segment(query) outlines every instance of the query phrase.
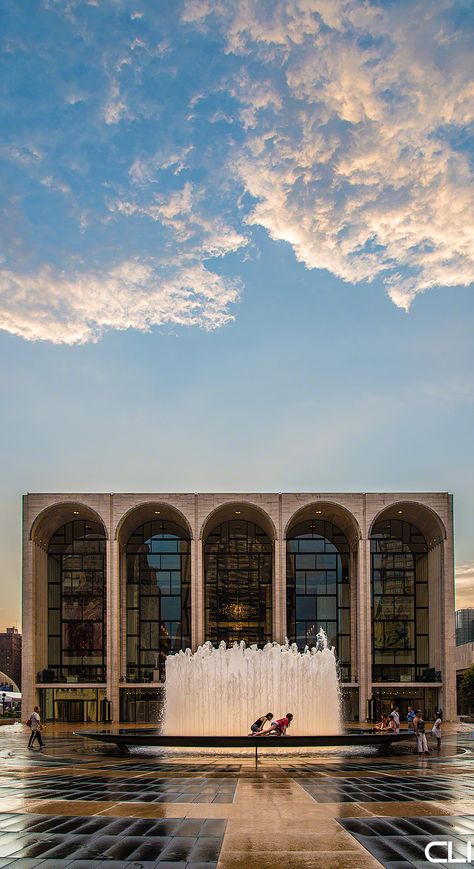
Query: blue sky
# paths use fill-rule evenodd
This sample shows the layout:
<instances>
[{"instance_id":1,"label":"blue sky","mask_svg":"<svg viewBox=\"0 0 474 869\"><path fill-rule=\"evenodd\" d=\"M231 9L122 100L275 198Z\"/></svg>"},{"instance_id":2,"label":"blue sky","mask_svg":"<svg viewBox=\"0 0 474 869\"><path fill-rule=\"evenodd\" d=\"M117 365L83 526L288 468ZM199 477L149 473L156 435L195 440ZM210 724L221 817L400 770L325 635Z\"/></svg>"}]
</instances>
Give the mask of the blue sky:
<instances>
[{"instance_id":1,"label":"blue sky","mask_svg":"<svg viewBox=\"0 0 474 869\"><path fill-rule=\"evenodd\" d=\"M113 0L2 3L1 71L3 140L0 149L3 209L0 219L0 347L2 491L0 628L20 617L20 496L24 491L447 490L455 492L459 603L474 605L472 288L474 249L472 210L472 20L467 2L363 4L354 0L194 0L170 4Z\"/></svg>"}]
</instances>

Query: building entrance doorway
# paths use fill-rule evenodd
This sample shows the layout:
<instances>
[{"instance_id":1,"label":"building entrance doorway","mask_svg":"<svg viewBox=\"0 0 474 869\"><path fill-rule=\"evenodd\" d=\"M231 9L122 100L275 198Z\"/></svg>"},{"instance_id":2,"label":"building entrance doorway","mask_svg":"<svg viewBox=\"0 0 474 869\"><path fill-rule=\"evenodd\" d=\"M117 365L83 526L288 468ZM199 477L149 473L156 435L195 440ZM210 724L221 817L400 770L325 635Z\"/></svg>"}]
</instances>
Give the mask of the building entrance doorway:
<instances>
[{"instance_id":1,"label":"building entrance doorway","mask_svg":"<svg viewBox=\"0 0 474 869\"><path fill-rule=\"evenodd\" d=\"M61 700L57 702L57 720L66 723L80 723L84 722L84 701L80 700Z\"/></svg>"}]
</instances>

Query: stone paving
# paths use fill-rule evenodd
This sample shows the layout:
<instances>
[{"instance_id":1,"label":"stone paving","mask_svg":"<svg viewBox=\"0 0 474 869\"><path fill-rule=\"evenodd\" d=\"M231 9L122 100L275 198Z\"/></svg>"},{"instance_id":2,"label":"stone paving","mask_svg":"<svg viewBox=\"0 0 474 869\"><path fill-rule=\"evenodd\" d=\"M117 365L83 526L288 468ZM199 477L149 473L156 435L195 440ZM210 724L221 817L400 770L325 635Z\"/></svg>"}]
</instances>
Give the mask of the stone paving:
<instances>
[{"instance_id":1,"label":"stone paving","mask_svg":"<svg viewBox=\"0 0 474 869\"><path fill-rule=\"evenodd\" d=\"M72 727L57 725L45 728L46 752L27 751L28 729L18 733L2 727L0 743L0 868L10 866L22 869L71 867L121 869L168 869L282 869L359 869L425 867L433 866L425 857L425 846L433 841L447 844L432 846L432 857L447 861L449 847L455 860L464 860L468 841L474 843L474 743L468 731L457 732L454 726L445 725L442 752L419 760L410 741L397 747L388 758L364 749L363 755L355 751L280 752L263 751L256 771L252 753L168 753L139 749L122 758L111 748L72 735ZM456 862L457 867L473 864Z\"/></svg>"}]
</instances>

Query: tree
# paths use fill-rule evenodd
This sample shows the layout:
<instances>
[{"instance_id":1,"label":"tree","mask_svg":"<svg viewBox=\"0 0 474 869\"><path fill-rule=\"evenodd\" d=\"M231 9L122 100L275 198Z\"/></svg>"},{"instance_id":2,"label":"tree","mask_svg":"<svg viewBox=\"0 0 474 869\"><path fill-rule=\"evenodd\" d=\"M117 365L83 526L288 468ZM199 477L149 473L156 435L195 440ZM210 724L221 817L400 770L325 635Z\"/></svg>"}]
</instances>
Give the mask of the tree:
<instances>
[{"instance_id":1,"label":"tree","mask_svg":"<svg viewBox=\"0 0 474 869\"><path fill-rule=\"evenodd\" d=\"M465 672L460 683L460 692L462 697L470 708L474 703L474 663Z\"/></svg>"}]
</instances>

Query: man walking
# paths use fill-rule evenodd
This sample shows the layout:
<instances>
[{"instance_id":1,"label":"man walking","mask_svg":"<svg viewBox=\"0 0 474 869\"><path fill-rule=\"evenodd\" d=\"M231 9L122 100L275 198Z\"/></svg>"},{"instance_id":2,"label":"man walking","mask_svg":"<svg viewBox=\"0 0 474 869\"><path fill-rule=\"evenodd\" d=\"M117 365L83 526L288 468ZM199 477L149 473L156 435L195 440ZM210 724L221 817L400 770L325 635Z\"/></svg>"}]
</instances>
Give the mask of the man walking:
<instances>
[{"instance_id":1,"label":"man walking","mask_svg":"<svg viewBox=\"0 0 474 869\"><path fill-rule=\"evenodd\" d=\"M31 732L27 748L33 750L33 744L36 738L40 747L39 751L43 751L45 748L41 734L42 728L39 711L40 713L39 707L35 706L28 722L31 728Z\"/></svg>"}]
</instances>

